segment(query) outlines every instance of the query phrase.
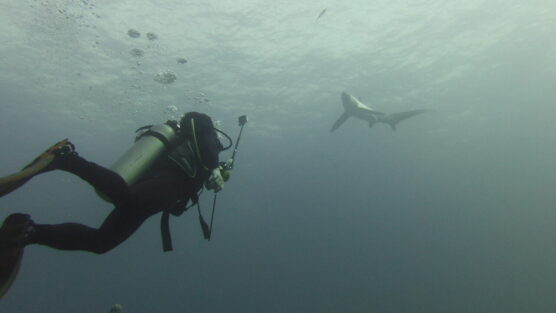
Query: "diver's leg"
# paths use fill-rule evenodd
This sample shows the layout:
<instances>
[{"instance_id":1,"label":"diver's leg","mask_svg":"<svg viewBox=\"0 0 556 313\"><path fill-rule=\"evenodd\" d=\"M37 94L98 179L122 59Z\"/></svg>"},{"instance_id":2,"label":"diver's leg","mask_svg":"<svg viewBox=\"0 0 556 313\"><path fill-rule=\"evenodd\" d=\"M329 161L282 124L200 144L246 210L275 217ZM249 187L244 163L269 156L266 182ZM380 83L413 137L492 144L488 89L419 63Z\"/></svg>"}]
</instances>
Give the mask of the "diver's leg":
<instances>
[{"instance_id":1,"label":"diver's leg","mask_svg":"<svg viewBox=\"0 0 556 313\"><path fill-rule=\"evenodd\" d=\"M117 173L96 164L88 161L78 155L73 144L66 139L51 147L24 168L23 171L31 171L33 176L38 174L47 172L58 169L66 171L75 175L86 181L99 191L109 197L116 206L125 205L130 197L130 193L127 183Z\"/></svg>"},{"instance_id":2,"label":"diver's leg","mask_svg":"<svg viewBox=\"0 0 556 313\"><path fill-rule=\"evenodd\" d=\"M54 225L38 224L34 224L34 230L29 236L28 244L39 244L62 250L79 250L102 254L114 248L131 236L150 215L117 208L115 208L98 229L75 223L67 223Z\"/></svg>"},{"instance_id":3,"label":"diver's leg","mask_svg":"<svg viewBox=\"0 0 556 313\"><path fill-rule=\"evenodd\" d=\"M115 172L97 164L89 161L76 154L71 154L64 157L62 161L60 161L57 167L59 169L73 174L88 182L91 185L99 191L109 197L116 206L126 206L131 197L130 190L127 184L120 175Z\"/></svg>"},{"instance_id":4,"label":"diver's leg","mask_svg":"<svg viewBox=\"0 0 556 313\"><path fill-rule=\"evenodd\" d=\"M56 249L67 250L83 250L101 254L113 249L132 235L146 219L181 200L185 197L188 187L179 176L170 176L161 178L146 180L133 186L130 192L132 196L126 207L118 207L113 210L98 229L75 223L67 223L55 225L35 224L34 231L30 233L28 243L46 245Z\"/></svg>"}]
</instances>

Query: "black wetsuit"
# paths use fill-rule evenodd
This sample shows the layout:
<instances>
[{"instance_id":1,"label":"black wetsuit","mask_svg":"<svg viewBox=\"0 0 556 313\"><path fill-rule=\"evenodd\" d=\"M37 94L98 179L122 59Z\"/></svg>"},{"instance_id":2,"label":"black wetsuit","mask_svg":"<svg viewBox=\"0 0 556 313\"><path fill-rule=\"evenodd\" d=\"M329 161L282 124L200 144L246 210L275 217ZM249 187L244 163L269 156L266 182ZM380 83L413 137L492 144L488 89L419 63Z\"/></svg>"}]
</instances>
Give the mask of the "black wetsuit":
<instances>
[{"instance_id":1,"label":"black wetsuit","mask_svg":"<svg viewBox=\"0 0 556 313\"><path fill-rule=\"evenodd\" d=\"M45 224L35 224L35 231L30 234L29 243L45 245L58 249L67 250L83 250L98 253L104 253L114 248L131 236L147 218L162 211L173 210L174 215L181 214L176 206L179 201L185 203L197 194L209 176L211 171L218 166L218 153L222 147L215 134L199 135L199 148L203 159L203 163L209 171L200 166L195 177L191 178L177 165L167 157L163 158L136 183L130 186L116 173L76 155L69 155L60 169L76 175L89 183L111 199L115 207L99 228L93 228L85 225L74 223L67 223L51 225Z\"/></svg>"}]
</instances>

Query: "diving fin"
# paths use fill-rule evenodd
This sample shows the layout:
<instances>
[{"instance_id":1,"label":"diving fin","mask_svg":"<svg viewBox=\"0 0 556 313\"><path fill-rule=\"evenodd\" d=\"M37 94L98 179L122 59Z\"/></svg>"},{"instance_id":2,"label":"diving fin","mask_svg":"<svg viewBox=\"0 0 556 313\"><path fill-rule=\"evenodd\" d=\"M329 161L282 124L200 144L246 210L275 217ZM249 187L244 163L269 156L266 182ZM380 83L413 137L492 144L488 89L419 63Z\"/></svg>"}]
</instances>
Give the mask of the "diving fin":
<instances>
[{"instance_id":1,"label":"diving fin","mask_svg":"<svg viewBox=\"0 0 556 313\"><path fill-rule=\"evenodd\" d=\"M20 172L4 177L0 178L0 197L10 193L24 184L37 174L39 174L54 160L55 156L54 151L61 148L66 145L70 144L68 139L64 139L49 148L41 154L30 163L23 168Z\"/></svg>"},{"instance_id":2,"label":"diving fin","mask_svg":"<svg viewBox=\"0 0 556 313\"><path fill-rule=\"evenodd\" d=\"M0 300L6 294L13 283L16 279L20 268L24 252L24 237L28 228L32 223L27 214L14 214L7 218L0 229Z\"/></svg>"}]
</instances>

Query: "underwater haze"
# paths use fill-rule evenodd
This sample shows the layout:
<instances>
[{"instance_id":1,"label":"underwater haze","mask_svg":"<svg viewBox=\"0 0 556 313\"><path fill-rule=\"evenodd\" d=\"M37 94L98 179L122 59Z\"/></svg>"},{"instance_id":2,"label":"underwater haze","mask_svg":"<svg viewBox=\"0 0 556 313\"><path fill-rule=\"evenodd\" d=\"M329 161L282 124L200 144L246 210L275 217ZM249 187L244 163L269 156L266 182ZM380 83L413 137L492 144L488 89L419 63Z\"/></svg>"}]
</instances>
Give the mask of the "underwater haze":
<instances>
[{"instance_id":1,"label":"underwater haze","mask_svg":"<svg viewBox=\"0 0 556 313\"><path fill-rule=\"evenodd\" d=\"M174 252L162 253L158 214L147 221L130 239L106 254L60 251L41 246L27 246L19 277L0 304L0 313L107 313L115 302L123 305L123 313L309 313L363 312L406 313L543 313L556 311L556 3L552 0L378 0L374 1L214 0L0 0L0 177L16 171L53 143L68 136L85 158L109 167L133 142L135 128L176 118L188 110L208 113L232 137L238 136L237 116L248 115L232 177L218 197L212 241L204 241L195 210L171 220ZM60 170L39 176L0 200L1 219L14 212L28 212L37 223L77 222L97 227L112 209L85 182ZM421 109L433 110L400 123L394 132L384 123L369 128L366 122L351 118L334 133L329 130L343 111L340 95L345 91L384 113ZM210 215L213 194L205 191L200 202L206 217ZM221 161L231 156L229 151L221 154Z\"/></svg>"}]
</instances>

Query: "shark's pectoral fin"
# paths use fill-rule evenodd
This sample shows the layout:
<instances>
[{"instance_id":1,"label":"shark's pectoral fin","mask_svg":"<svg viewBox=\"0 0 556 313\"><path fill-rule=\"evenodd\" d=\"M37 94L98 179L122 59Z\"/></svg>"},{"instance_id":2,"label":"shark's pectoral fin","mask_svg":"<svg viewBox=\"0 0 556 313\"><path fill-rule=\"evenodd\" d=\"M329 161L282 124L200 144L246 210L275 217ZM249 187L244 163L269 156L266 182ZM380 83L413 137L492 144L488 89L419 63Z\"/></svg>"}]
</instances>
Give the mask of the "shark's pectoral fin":
<instances>
[{"instance_id":1,"label":"shark's pectoral fin","mask_svg":"<svg viewBox=\"0 0 556 313\"><path fill-rule=\"evenodd\" d=\"M334 131L344 123L350 116L347 112L344 112L336 121L332 127L330 131L332 132Z\"/></svg>"}]
</instances>

